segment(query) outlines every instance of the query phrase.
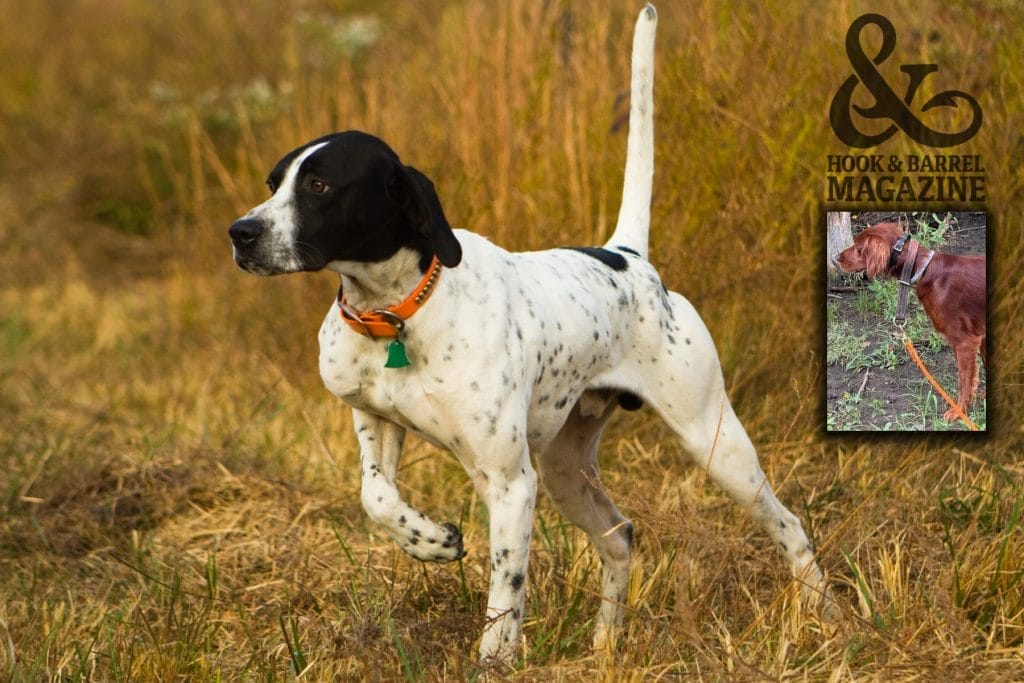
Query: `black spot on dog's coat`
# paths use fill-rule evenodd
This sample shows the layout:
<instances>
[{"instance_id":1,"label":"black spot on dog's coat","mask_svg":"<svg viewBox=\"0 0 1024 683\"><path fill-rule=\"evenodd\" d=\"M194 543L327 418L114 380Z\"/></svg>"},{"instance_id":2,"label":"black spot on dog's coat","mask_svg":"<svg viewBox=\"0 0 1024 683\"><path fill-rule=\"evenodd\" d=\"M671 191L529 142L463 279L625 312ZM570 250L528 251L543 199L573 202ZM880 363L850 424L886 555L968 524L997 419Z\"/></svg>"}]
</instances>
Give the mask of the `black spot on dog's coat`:
<instances>
[{"instance_id":1,"label":"black spot on dog's coat","mask_svg":"<svg viewBox=\"0 0 1024 683\"><path fill-rule=\"evenodd\" d=\"M620 272L626 271L629 267L625 257L618 253L603 248L595 247L565 247L565 248L585 254L596 259L613 270Z\"/></svg>"}]
</instances>

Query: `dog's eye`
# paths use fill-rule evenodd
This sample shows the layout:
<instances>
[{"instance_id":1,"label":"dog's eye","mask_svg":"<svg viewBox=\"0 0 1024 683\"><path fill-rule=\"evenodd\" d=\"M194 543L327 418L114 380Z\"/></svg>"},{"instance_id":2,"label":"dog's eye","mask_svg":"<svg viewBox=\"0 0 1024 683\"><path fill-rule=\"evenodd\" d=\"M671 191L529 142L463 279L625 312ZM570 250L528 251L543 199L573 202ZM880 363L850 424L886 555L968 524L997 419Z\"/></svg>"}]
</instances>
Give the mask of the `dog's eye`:
<instances>
[{"instance_id":1,"label":"dog's eye","mask_svg":"<svg viewBox=\"0 0 1024 683\"><path fill-rule=\"evenodd\" d=\"M276 192L276 188L275 184L271 181L267 179L266 184L270 191L272 195Z\"/></svg>"},{"instance_id":2,"label":"dog's eye","mask_svg":"<svg viewBox=\"0 0 1024 683\"><path fill-rule=\"evenodd\" d=\"M317 178L311 178L308 184L310 190L315 193L323 193L327 191L329 187L325 182Z\"/></svg>"}]
</instances>

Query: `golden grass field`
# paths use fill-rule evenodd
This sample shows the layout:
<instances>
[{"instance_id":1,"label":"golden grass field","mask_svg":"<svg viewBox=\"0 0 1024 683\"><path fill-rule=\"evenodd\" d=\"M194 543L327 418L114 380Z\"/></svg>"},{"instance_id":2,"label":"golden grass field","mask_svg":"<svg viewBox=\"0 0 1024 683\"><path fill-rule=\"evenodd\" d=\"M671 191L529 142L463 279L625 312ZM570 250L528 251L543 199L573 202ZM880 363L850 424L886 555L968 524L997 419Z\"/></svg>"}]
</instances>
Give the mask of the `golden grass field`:
<instances>
[{"instance_id":1,"label":"golden grass field","mask_svg":"<svg viewBox=\"0 0 1024 683\"><path fill-rule=\"evenodd\" d=\"M265 196L264 175L281 154L316 135L352 127L375 132L435 181L450 221L517 250L602 242L617 214L624 153L629 44L639 2L312 0L294 3L113 0L23 3L4 0L0 37L0 680L456 680L483 676L473 654L487 593L486 512L454 458L413 439L400 476L404 496L439 519L460 520L470 555L453 566L411 561L360 510L355 445L347 409L323 389L317 371L316 331L337 287L328 274L257 279L233 267L226 230L232 220ZM653 258L667 285L692 299L717 340L729 391L780 497L803 521L843 608L840 623L826 626L797 606L794 587L769 540L685 459L672 436L649 411L616 417L603 440L603 482L639 531L625 627L614 661L588 652L600 567L588 543L541 498L535 529L522 660L510 675L522 680L1024 680L1024 505L1022 207L1024 192L1024 62L1020 49L1024 10L1015 2L815 3L662 0L659 6ZM894 61L940 64L932 88L960 88L978 97L986 117L979 136L956 152L982 155L988 188L991 344L987 435L826 436L823 427L825 154L846 152L828 127L828 102L851 70L842 45L849 22L868 9L887 15L899 33ZM899 135L880 149L888 154L921 151Z\"/></svg>"}]
</instances>

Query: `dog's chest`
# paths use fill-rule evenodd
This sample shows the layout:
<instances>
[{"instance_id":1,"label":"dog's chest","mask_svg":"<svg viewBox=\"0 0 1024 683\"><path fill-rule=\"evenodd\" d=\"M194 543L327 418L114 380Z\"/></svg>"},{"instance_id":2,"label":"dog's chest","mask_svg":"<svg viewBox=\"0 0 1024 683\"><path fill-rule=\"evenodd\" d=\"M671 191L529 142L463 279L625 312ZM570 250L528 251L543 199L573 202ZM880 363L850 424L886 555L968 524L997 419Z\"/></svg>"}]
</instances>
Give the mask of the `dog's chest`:
<instances>
[{"instance_id":1,"label":"dog's chest","mask_svg":"<svg viewBox=\"0 0 1024 683\"><path fill-rule=\"evenodd\" d=\"M319 367L322 379L328 390L354 407L378 413L384 408L394 405L396 398L408 393L406 369L391 369L383 367L387 359L387 341L365 338L352 331L342 322L336 306L332 306L324 320L319 333L320 350Z\"/></svg>"},{"instance_id":2,"label":"dog's chest","mask_svg":"<svg viewBox=\"0 0 1024 683\"><path fill-rule=\"evenodd\" d=\"M341 320L337 307L333 305L324 320L319 333L320 350L319 365L321 377L327 389L353 408L374 414L414 431L437 445L447 446L445 435L438 428L442 420L439 413L437 396L444 390L430 372L424 372L426 359L416 344L407 344L407 352L412 366L393 368L385 367L390 340L365 338L352 330Z\"/></svg>"}]
</instances>

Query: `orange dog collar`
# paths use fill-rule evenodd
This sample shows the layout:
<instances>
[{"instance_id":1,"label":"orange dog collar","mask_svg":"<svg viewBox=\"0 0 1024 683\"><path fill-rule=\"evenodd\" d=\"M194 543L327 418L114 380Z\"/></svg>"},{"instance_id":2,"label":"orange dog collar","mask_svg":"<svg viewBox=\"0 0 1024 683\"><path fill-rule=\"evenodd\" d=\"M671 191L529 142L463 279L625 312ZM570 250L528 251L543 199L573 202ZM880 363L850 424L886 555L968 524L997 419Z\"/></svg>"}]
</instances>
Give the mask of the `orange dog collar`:
<instances>
[{"instance_id":1,"label":"orange dog collar","mask_svg":"<svg viewBox=\"0 0 1024 683\"><path fill-rule=\"evenodd\" d=\"M416 287L402 302L384 309L362 312L357 311L347 304L343 291L339 287L338 300L341 318L353 331L370 337L397 338L404 328L406 320L416 313L431 295L440 276L442 265L435 255L427 271Z\"/></svg>"}]
</instances>

